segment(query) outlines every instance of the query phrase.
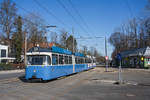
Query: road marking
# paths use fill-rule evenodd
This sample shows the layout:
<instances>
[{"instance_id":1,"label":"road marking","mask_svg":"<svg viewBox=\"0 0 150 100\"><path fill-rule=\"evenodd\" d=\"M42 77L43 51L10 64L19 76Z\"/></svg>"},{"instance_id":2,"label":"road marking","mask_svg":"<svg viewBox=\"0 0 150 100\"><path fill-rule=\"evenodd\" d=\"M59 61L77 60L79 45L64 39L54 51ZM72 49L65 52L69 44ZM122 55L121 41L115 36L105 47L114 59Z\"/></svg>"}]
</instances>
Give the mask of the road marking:
<instances>
[{"instance_id":1,"label":"road marking","mask_svg":"<svg viewBox=\"0 0 150 100\"><path fill-rule=\"evenodd\" d=\"M126 96L131 97L137 96L133 94L126 94Z\"/></svg>"}]
</instances>

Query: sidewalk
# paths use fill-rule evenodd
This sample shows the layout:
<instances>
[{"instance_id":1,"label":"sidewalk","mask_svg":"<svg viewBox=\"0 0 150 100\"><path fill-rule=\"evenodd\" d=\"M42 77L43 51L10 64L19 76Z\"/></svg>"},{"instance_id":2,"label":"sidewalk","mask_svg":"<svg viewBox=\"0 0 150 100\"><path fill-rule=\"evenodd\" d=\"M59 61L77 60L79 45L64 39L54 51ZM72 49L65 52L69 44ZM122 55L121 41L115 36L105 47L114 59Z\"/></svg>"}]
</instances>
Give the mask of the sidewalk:
<instances>
[{"instance_id":1,"label":"sidewalk","mask_svg":"<svg viewBox=\"0 0 150 100\"><path fill-rule=\"evenodd\" d=\"M0 71L0 74L5 74L12 73L16 73L25 72L25 69L18 69L16 70L12 70Z\"/></svg>"},{"instance_id":2,"label":"sidewalk","mask_svg":"<svg viewBox=\"0 0 150 100\"><path fill-rule=\"evenodd\" d=\"M134 68L136 69L129 68L126 70L133 71L150 71L150 69L138 69ZM125 68L124 67L124 69L125 69Z\"/></svg>"}]
</instances>

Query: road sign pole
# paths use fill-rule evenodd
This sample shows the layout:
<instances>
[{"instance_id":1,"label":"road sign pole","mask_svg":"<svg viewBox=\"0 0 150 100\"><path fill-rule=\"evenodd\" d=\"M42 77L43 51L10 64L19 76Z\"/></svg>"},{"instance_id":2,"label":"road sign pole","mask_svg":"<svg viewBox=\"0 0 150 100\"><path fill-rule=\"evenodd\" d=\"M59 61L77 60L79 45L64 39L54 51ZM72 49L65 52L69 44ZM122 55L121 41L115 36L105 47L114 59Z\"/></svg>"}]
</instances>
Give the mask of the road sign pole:
<instances>
[{"instance_id":1,"label":"road sign pole","mask_svg":"<svg viewBox=\"0 0 150 100\"><path fill-rule=\"evenodd\" d=\"M119 83L122 83L121 70L122 72L121 67L121 61L120 59L119 70Z\"/></svg>"},{"instance_id":2,"label":"road sign pole","mask_svg":"<svg viewBox=\"0 0 150 100\"><path fill-rule=\"evenodd\" d=\"M119 62L118 75L119 81L118 79L119 83L122 83L122 79L121 72L122 71L121 68L121 60L122 58L120 53L118 53L117 56L117 58Z\"/></svg>"},{"instance_id":3,"label":"road sign pole","mask_svg":"<svg viewBox=\"0 0 150 100\"><path fill-rule=\"evenodd\" d=\"M105 57L107 57L107 40L105 36ZM105 66L106 68L105 70L107 73L108 69L108 59L105 58Z\"/></svg>"},{"instance_id":4,"label":"road sign pole","mask_svg":"<svg viewBox=\"0 0 150 100\"><path fill-rule=\"evenodd\" d=\"M72 29L73 41L73 54L75 52L74 49L75 49L74 44L75 40L74 39L74 31L72 27ZM75 73L75 60L73 62L73 73ZM75 58L74 56L73 59L75 59Z\"/></svg>"}]
</instances>

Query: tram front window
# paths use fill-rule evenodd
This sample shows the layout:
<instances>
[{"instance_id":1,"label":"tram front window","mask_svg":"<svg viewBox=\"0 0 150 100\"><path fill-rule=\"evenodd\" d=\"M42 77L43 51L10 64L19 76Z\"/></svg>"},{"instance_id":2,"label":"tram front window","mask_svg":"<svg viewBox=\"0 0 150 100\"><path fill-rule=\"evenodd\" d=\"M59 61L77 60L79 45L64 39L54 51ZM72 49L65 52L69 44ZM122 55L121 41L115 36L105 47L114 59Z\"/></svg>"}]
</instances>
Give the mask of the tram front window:
<instances>
[{"instance_id":1,"label":"tram front window","mask_svg":"<svg viewBox=\"0 0 150 100\"><path fill-rule=\"evenodd\" d=\"M41 55L36 56L38 55L31 55L29 56L28 57L28 65L50 65L51 64L50 57L49 56Z\"/></svg>"}]
</instances>

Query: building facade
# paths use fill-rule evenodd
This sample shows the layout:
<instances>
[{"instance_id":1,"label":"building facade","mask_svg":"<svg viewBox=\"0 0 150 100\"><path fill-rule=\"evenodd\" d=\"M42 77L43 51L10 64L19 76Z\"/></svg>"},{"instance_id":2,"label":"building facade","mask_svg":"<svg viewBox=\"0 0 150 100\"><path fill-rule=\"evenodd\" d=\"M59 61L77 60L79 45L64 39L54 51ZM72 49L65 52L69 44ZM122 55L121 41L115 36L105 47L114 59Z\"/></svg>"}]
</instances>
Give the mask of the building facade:
<instances>
[{"instance_id":1,"label":"building facade","mask_svg":"<svg viewBox=\"0 0 150 100\"><path fill-rule=\"evenodd\" d=\"M121 62L122 66L126 67L139 68L150 68L150 47L146 47L144 48L140 48L132 50L128 50L120 53L122 58Z\"/></svg>"},{"instance_id":2,"label":"building facade","mask_svg":"<svg viewBox=\"0 0 150 100\"><path fill-rule=\"evenodd\" d=\"M7 45L4 45L0 44L0 63L5 63L12 62L16 59L12 57L10 57L8 55L8 49L9 49Z\"/></svg>"},{"instance_id":3,"label":"building facade","mask_svg":"<svg viewBox=\"0 0 150 100\"><path fill-rule=\"evenodd\" d=\"M8 46L4 45L1 45L0 43L0 63L5 60L6 57L7 59L8 55Z\"/></svg>"}]
</instances>

